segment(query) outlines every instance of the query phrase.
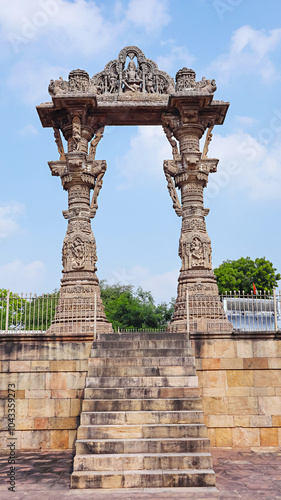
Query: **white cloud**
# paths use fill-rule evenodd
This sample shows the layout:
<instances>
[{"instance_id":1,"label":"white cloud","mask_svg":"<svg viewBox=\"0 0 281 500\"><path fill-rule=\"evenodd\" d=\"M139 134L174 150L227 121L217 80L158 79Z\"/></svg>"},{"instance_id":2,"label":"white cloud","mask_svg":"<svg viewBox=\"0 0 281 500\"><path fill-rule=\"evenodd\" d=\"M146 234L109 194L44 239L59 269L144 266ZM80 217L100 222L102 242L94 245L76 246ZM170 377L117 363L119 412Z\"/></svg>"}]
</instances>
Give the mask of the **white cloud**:
<instances>
[{"instance_id":1,"label":"white cloud","mask_svg":"<svg viewBox=\"0 0 281 500\"><path fill-rule=\"evenodd\" d=\"M14 232L18 231L19 227L17 221L19 217L25 214L25 205L17 202L13 202L9 204L2 204L0 207L0 241L7 238L13 234Z\"/></svg>"},{"instance_id":2,"label":"white cloud","mask_svg":"<svg viewBox=\"0 0 281 500\"><path fill-rule=\"evenodd\" d=\"M281 46L281 29L274 29L266 33L266 30L256 30L249 25L245 25L236 30L232 35L230 48L228 52L220 55L211 65L211 70L215 70L218 72L220 79L226 81L235 76L255 72L259 74L262 78L266 82L276 77L276 69L269 56L270 52L274 51L278 46Z\"/></svg>"},{"instance_id":3,"label":"white cloud","mask_svg":"<svg viewBox=\"0 0 281 500\"><path fill-rule=\"evenodd\" d=\"M118 188L125 189L131 188L136 183L146 183L157 180L164 180L163 167L163 160L172 158L171 146L167 140L161 127L152 126L137 127L137 133L130 139L130 147L127 153L117 163L121 165L120 172L126 179Z\"/></svg>"},{"instance_id":4,"label":"white cloud","mask_svg":"<svg viewBox=\"0 0 281 500\"><path fill-rule=\"evenodd\" d=\"M97 6L95 2L88 2L84 0L76 0L72 2L64 0L15 0L6 3L2 2L0 9L2 32L2 39L9 41L14 52L18 52L28 44L33 43L37 44L39 39L43 39L46 46L52 45L56 52L66 51L70 53L77 51L83 55L92 55L97 53L114 42L115 30L111 23L103 17L101 8Z\"/></svg>"},{"instance_id":5,"label":"white cloud","mask_svg":"<svg viewBox=\"0 0 281 500\"><path fill-rule=\"evenodd\" d=\"M115 1L110 12L101 2L82 0L69 1L65 0L12 0L7 3L1 2L0 8L1 28L0 42L8 44L14 53L18 53L31 44L38 46L39 41L43 51L47 47L57 54L69 54L78 53L80 57L97 55L116 45L119 37L130 34L134 37L136 27L147 33L152 34L159 31L170 22L170 17L167 12L169 4L169 0L130 0L126 2ZM114 23L109 19L115 16Z\"/></svg>"},{"instance_id":6,"label":"white cloud","mask_svg":"<svg viewBox=\"0 0 281 500\"><path fill-rule=\"evenodd\" d=\"M13 262L7 263L0 266L0 287L11 290L15 293L42 293L44 284L43 282L46 276L46 269L44 263L40 261L34 261L28 264L24 264L20 259L15 259Z\"/></svg>"},{"instance_id":7,"label":"white cloud","mask_svg":"<svg viewBox=\"0 0 281 500\"><path fill-rule=\"evenodd\" d=\"M135 287L141 286L146 291L151 291L151 292L156 304L163 302L170 302L171 298L176 296L177 288L177 281L179 274L179 269L176 269L159 274L154 274L147 268L140 265L137 265L130 268L119 268L113 271L107 280L109 284L121 283L125 285L132 285Z\"/></svg>"},{"instance_id":8,"label":"white cloud","mask_svg":"<svg viewBox=\"0 0 281 500\"><path fill-rule=\"evenodd\" d=\"M239 131L230 135L223 137L218 134L215 135L210 147L209 156L220 158L217 174L210 175L208 187L206 191L206 198L213 198L222 190L243 191L246 197L255 200L276 200L281 198L280 180L281 176L281 166L280 162L281 152L281 145L280 141L277 137L270 143L266 144L260 140L262 135L254 137L244 131Z\"/></svg>"},{"instance_id":9,"label":"white cloud","mask_svg":"<svg viewBox=\"0 0 281 500\"><path fill-rule=\"evenodd\" d=\"M195 57L189 53L188 49L184 46L177 46L174 40L170 40L161 43L167 46L167 54L158 57L157 62L159 69L165 71L169 73L173 70L176 64L177 71L179 69L181 64L186 67L191 67L195 59Z\"/></svg>"},{"instance_id":10,"label":"white cloud","mask_svg":"<svg viewBox=\"0 0 281 500\"><path fill-rule=\"evenodd\" d=\"M237 124L243 127L250 127L257 123L257 121L255 118L248 116L244 116L242 115L240 116L237 115L234 117Z\"/></svg>"},{"instance_id":11,"label":"white cloud","mask_svg":"<svg viewBox=\"0 0 281 500\"><path fill-rule=\"evenodd\" d=\"M167 12L169 4L168 0L130 0L128 5L127 14L127 22L132 23L137 27L144 28L147 33L152 33L161 29L165 26L170 22L171 18Z\"/></svg>"},{"instance_id":12,"label":"white cloud","mask_svg":"<svg viewBox=\"0 0 281 500\"><path fill-rule=\"evenodd\" d=\"M69 69L61 65L61 61L93 57L103 59L103 55L115 47L119 47L124 39L128 40L135 39L136 29L144 34L148 33L152 36L167 24L170 18L167 13L168 1L152 0L112 1L113 7L111 11L101 2L82 0L11 0L9 3L1 2L0 9L1 28L0 35L0 51L1 57L6 58L9 54L9 50L16 55L15 63L10 64L10 71L7 75L7 86L21 94L28 104L38 103L47 93L47 87L51 78L56 79L61 75L66 79ZM47 61L59 61L58 65L51 64Z\"/></svg>"},{"instance_id":13,"label":"white cloud","mask_svg":"<svg viewBox=\"0 0 281 500\"><path fill-rule=\"evenodd\" d=\"M25 125L22 129L18 130L18 134L23 137L28 137L33 136L38 134L38 131L34 125L30 124Z\"/></svg>"}]
</instances>

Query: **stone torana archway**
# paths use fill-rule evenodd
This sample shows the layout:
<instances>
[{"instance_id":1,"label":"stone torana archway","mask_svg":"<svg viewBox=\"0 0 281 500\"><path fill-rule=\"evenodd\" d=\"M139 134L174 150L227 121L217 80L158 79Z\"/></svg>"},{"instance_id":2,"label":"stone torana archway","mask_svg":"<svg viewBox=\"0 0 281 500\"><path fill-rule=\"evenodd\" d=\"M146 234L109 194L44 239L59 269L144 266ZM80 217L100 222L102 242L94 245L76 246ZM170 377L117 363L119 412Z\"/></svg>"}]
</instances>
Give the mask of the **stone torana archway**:
<instances>
[{"instance_id":1,"label":"stone torana archway","mask_svg":"<svg viewBox=\"0 0 281 500\"><path fill-rule=\"evenodd\" d=\"M191 328L198 331L228 332L233 329L226 318L219 300L217 284L212 268L211 242L206 229L205 218L208 212L203 203L203 189L207 186L209 173L216 172L218 159L207 158L208 148L214 126L223 124L229 103L212 99L217 86L214 80L203 79L197 82L194 70L185 68L179 70L174 81L168 74L160 70L155 62L146 58L143 52L133 45L122 49L117 59L109 62L101 72L90 78L87 72L79 69L70 72L68 81L52 79L48 88L53 102L41 104L37 108L43 127L53 127L55 139L60 156L60 160L49 162L52 174L61 178L63 188L68 191L68 209L62 214L69 221L62 251L63 273L60 292L60 301L51 330L55 333L62 325L70 323L66 308L60 306L64 300L83 300L86 305L86 314L90 322L94 315L94 297L97 297L97 331L101 333L111 332L112 328L106 318L100 295L96 264L97 260L95 239L91 229L91 221L98 207L97 200L106 168L106 161L95 159L97 147L106 126L117 125L161 125L171 146L172 159L164 160L164 171L175 211L183 219L179 245L179 254L182 264L178 281L178 290L174 314L170 327L171 332L186 332L187 313L186 308L186 291L193 299L189 313ZM75 316L71 310L71 325L80 323L79 310ZM199 141L207 129L204 150L200 152ZM61 133L67 142L67 152L64 151ZM176 187L181 191L181 202L177 194Z\"/></svg>"}]
</instances>

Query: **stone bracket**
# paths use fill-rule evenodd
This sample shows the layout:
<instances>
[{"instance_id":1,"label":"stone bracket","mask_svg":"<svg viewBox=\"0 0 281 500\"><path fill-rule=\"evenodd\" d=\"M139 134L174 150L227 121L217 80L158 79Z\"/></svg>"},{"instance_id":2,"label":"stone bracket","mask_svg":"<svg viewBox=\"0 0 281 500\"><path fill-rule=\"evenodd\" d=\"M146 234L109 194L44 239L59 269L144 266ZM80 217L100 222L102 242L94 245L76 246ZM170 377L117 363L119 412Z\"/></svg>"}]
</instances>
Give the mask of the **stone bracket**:
<instances>
[{"instance_id":1,"label":"stone bracket","mask_svg":"<svg viewBox=\"0 0 281 500\"><path fill-rule=\"evenodd\" d=\"M171 198L173 202L173 207L177 215L180 217L182 216L182 207L179 200L176 190L174 180L172 179L172 175L175 175L178 169L178 168L175 161L173 160L165 160L164 163L164 171L167 182L168 191L169 191Z\"/></svg>"}]
</instances>

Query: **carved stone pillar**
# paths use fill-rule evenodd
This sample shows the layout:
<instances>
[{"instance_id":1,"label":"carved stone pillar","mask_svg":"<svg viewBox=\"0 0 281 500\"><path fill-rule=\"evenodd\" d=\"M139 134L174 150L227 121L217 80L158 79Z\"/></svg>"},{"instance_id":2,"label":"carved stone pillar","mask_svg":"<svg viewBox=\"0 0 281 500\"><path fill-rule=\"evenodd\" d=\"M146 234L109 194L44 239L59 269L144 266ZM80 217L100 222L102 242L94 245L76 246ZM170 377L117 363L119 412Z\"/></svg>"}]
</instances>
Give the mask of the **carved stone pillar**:
<instances>
[{"instance_id":1,"label":"carved stone pillar","mask_svg":"<svg viewBox=\"0 0 281 500\"><path fill-rule=\"evenodd\" d=\"M169 189L177 215L182 216L182 225L179 246L179 254L182 264L178 281L178 288L174 314L171 323L170 331L186 331L187 321L186 292L189 291L189 317L190 331L204 331L213 332L232 331L232 327L226 319L222 305L219 299L217 283L212 268L212 253L211 242L206 229L205 217L210 210L204 208L203 197L203 189L207 186L209 172L216 172L218 160L206 158L206 148L204 148L204 156L200 153L199 141L207 127L212 126L212 116L202 112L202 102L198 99L187 97L176 97L171 100L175 110L168 114L163 115L162 121L164 130L173 150L173 160L164 161L164 169ZM175 187L179 188L181 192L181 205L178 199ZM176 148L178 140L180 151Z\"/></svg>"},{"instance_id":2,"label":"carved stone pillar","mask_svg":"<svg viewBox=\"0 0 281 500\"><path fill-rule=\"evenodd\" d=\"M71 123L65 121L54 125L55 138L60 154L60 161L48 162L53 176L60 176L63 188L68 191L68 210L63 212L64 217L68 220L68 225L62 251L63 276L61 282L60 297L54 320L50 328L50 332L68 332L81 333L93 331L94 325L95 304L96 302L96 326L97 332L112 332L112 327L106 318L100 294L99 282L96 274L97 266L96 242L91 227L91 220L95 215L97 208L97 199L102 183L102 179L106 169L106 162L94 160L97 144L102 136L103 128L97 129L88 154L88 142L94 134L93 130L89 125L87 117L79 115L76 109L70 115ZM62 129L64 135L68 142L68 153L64 153L63 147L58 126ZM92 204L90 202L90 192L93 188Z\"/></svg>"}]
</instances>

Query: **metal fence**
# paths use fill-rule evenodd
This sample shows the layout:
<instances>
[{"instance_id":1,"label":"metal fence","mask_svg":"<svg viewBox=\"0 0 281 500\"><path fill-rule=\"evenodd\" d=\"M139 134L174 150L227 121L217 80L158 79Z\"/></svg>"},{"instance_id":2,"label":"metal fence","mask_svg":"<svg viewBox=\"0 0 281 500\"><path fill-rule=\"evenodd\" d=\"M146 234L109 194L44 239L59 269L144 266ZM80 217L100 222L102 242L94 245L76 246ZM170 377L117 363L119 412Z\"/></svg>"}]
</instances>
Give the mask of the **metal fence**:
<instances>
[{"instance_id":1,"label":"metal fence","mask_svg":"<svg viewBox=\"0 0 281 500\"><path fill-rule=\"evenodd\" d=\"M44 333L51 330L55 333L69 333L96 332L96 302L88 299L59 299L59 293L36 296L29 294L14 294L8 291L0 297L0 333L14 334L21 333ZM227 293L220 296L193 295L189 294L187 302L187 329L191 332L200 330L200 320L210 319L219 321L226 316L236 332L276 332L281 330L281 293L275 292L271 295L265 292L263 293L247 295L243 293ZM165 328L161 327L157 329L153 328L142 329L130 328L115 330L119 333L153 331L164 332Z\"/></svg>"},{"instance_id":2,"label":"metal fence","mask_svg":"<svg viewBox=\"0 0 281 500\"><path fill-rule=\"evenodd\" d=\"M276 332L281 330L281 294L274 291L272 295L266 292L259 292L257 295L253 294L248 295L244 293L226 293L219 296L199 294L187 294L187 330L192 333L200 331L205 319L207 324L212 321L215 327L219 331L220 322L225 316L232 325L235 332Z\"/></svg>"},{"instance_id":3,"label":"metal fence","mask_svg":"<svg viewBox=\"0 0 281 500\"><path fill-rule=\"evenodd\" d=\"M89 298L71 299L59 297L59 293L49 294L38 296L30 294L14 294L8 291L5 295L0 296L0 333L5 333L9 334L14 333L56 333L61 334L66 333L89 333L93 331L96 336L96 296L91 299Z\"/></svg>"},{"instance_id":4,"label":"metal fence","mask_svg":"<svg viewBox=\"0 0 281 500\"><path fill-rule=\"evenodd\" d=\"M39 296L28 294L14 294L9 291L0 297L0 333L14 333L35 332L39 333L44 332L49 328L54 318L59 298L59 294L46 294Z\"/></svg>"},{"instance_id":5,"label":"metal fence","mask_svg":"<svg viewBox=\"0 0 281 500\"><path fill-rule=\"evenodd\" d=\"M223 295L221 297L225 313L228 319L232 324L235 331L254 332L264 331L269 332L278 332L281 328L281 294L274 291L272 295L265 292L260 292L256 294L247 295L243 293L231 293Z\"/></svg>"}]
</instances>

